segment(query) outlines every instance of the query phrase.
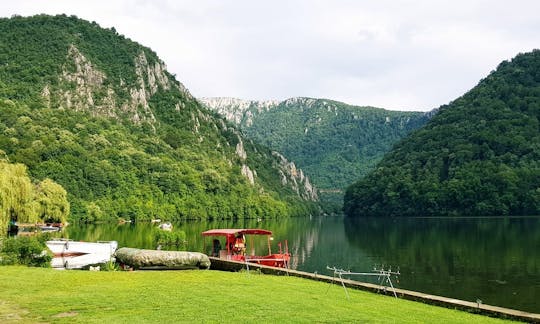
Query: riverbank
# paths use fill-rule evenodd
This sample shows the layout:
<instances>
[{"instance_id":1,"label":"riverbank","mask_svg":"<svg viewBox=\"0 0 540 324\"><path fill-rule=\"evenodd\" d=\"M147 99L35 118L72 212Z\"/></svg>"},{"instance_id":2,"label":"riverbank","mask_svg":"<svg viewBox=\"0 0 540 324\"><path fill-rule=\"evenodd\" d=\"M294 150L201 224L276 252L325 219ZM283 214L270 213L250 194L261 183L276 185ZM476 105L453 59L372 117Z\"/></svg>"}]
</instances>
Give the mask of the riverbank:
<instances>
[{"instance_id":1,"label":"riverbank","mask_svg":"<svg viewBox=\"0 0 540 324\"><path fill-rule=\"evenodd\" d=\"M253 270L267 274L292 276L297 277L334 284L340 284L344 287L379 293L389 296L395 296L400 298L453 309L458 309L467 312L499 318L510 319L527 322L540 322L540 314L533 313L484 304L480 300L476 303L457 299L434 295L386 286L382 287L378 285L347 279L341 279L336 276L332 277L330 276L288 269L283 269L254 264L248 266ZM232 261L211 257L211 270L230 271L239 271L246 269L247 263ZM346 290L347 295L349 290Z\"/></svg>"},{"instance_id":2,"label":"riverbank","mask_svg":"<svg viewBox=\"0 0 540 324\"><path fill-rule=\"evenodd\" d=\"M502 323L502 320L385 296L357 290L350 290L348 300L340 286L289 276L260 275L256 272L188 271L158 271L114 272L60 271L49 269L18 267L0 267L0 322L32 323L37 322L79 323L126 322L272 322L359 322L366 321L389 322L423 322Z\"/></svg>"}]
</instances>

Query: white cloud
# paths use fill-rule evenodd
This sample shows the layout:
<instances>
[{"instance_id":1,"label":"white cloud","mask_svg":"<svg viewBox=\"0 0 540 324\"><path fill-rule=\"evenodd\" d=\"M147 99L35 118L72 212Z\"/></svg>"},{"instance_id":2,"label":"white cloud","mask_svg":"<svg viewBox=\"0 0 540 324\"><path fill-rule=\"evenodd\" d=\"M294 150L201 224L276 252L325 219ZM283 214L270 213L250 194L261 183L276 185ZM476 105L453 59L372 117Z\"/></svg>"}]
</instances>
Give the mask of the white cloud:
<instances>
[{"instance_id":1,"label":"white cloud","mask_svg":"<svg viewBox=\"0 0 540 324\"><path fill-rule=\"evenodd\" d=\"M66 13L99 23L104 27L115 27L118 32L156 51L167 64L170 71L197 96L231 96L252 99L283 99L296 96L324 97L359 105L369 105L392 109L427 110L449 102L471 88L501 61L540 46L540 21L537 17L540 7L540 2L516 0L511 3L502 0L410 1L285 0L263 1L239 0L235 1L201 0L76 1L64 0L49 1L20 0L0 3L0 16Z\"/></svg>"}]
</instances>

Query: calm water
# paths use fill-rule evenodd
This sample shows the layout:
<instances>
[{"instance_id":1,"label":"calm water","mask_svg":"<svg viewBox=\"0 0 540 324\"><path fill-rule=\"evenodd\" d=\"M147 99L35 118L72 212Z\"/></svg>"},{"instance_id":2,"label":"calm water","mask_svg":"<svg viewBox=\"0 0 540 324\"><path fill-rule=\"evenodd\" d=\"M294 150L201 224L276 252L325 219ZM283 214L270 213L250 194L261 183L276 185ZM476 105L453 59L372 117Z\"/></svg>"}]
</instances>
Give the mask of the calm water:
<instances>
[{"instance_id":1,"label":"calm water","mask_svg":"<svg viewBox=\"0 0 540 324\"><path fill-rule=\"evenodd\" d=\"M471 301L479 299L484 303L540 313L540 218L476 218L472 219L454 218L376 219L351 220L335 217L309 218L305 217L273 221L206 222L202 221L175 224L175 228L186 232L189 250L209 252L210 240L204 241L200 234L204 230L214 228L240 228L257 227L273 230L275 242L287 240L294 259L291 266L295 269L332 275L325 266L333 266L357 272L370 272L375 265L400 270L399 282L396 287ZM117 240L120 246L146 248L156 248L153 240L156 224L133 224L115 225L107 224L81 227L69 226L65 235L76 240ZM369 281L367 277L356 277L350 279Z\"/></svg>"}]
</instances>

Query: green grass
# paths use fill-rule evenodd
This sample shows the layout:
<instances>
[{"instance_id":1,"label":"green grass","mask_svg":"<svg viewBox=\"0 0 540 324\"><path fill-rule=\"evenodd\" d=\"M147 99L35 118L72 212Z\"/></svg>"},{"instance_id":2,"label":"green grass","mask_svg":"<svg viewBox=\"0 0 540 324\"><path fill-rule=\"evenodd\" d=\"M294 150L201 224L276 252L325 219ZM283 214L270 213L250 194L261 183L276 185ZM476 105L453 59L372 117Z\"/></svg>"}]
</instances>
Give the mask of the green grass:
<instances>
[{"instance_id":1,"label":"green grass","mask_svg":"<svg viewBox=\"0 0 540 324\"><path fill-rule=\"evenodd\" d=\"M12 322L23 323L47 322L51 323L127 323L158 322L165 323L194 322L287 323L346 322L469 323L492 323L500 320L468 313L355 290L349 289L350 299L347 299L343 289L339 286L293 277L239 273L212 271L110 272L69 271L9 266L0 268L0 323Z\"/></svg>"}]
</instances>

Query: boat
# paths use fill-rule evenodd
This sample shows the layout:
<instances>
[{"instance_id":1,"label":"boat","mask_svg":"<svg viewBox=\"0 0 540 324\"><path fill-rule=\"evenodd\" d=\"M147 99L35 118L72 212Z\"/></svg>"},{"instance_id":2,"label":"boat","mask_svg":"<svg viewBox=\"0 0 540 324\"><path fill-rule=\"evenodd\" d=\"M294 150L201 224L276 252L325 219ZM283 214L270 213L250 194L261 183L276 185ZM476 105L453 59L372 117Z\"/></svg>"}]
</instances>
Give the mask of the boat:
<instances>
[{"instance_id":1,"label":"boat","mask_svg":"<svg viewBox=\"0 0 540 324\"><path fill-rule=\"evenodd\" d=\"M173 226L170 222L166 222L161 224L157 227L160 229L166 231L172 231Z\"/></svg>"},{"instance_id":2,"label":"boat","mask_svg":"<svg viewBox=\"0 0 540 324\"><path fill-rule=\"evenodd\" d=\"M113 260L109 254L91 253L89 254L78 255L72 256L57 256L52 258L51 263L51 267L57 269L80 269L89 267L91 265L97 265L104 264Z\"/></svg>"},{"instance_id":3,"label":"boat","mask_svg":"<svg viewBox=\"0 0 540 324\"><path fill-rule=\"evenodd\" d=\"M89 254L93 254L106 255L110 258L116 250L119 244L115 241L106 241L90 242L76 241L65 239L55 239L53 240L46 241L46 245L53 254L54 258L55 257L80 256Z\"/></svg>"},{"instance_id":4,"label":"boat","mask_svg":"<svg viewBox=\"0 0 540 324\"><path fill-rule=\"evenodd\" d=\"M56 223L25 223L12 222L10 225L9 232L19 236L31 236L36 235L41 233L52 232L58 232L62 230L68 224Z\"/></svg>"},{"instance_id":5,"label":"boat","mask_svg":"<svg viewBox=\"0 0 540 324\"><path fill-rule=\"evenodd\" d=\"M272 253L271 244L273 240L271 231L263 229L212 229L201 233L205 237L215 237L212 241L212 249L211 256L216 258L241 262L247 262L274 267L285 268L289 267L290 255L287 242L286 240L284 250L281 243L278 243L279 253ZM263 255L256 255L254 240L255 236L266 236L268 253ZM246 235L249 240L249 245L246 241ZM221 244L224 237L224 248Z\"/></svg>"},{"instance_id":6,"label":"boat","mask_svg":"<svg viewBox=\"0 0 540 324\"><path fill-rule=\"evenodd\" d=\"M45 225L43 226L39 226L41 232L57 232L61 230L61 227L57 226L49 225Z\"/></svg>"}]
</instances>

